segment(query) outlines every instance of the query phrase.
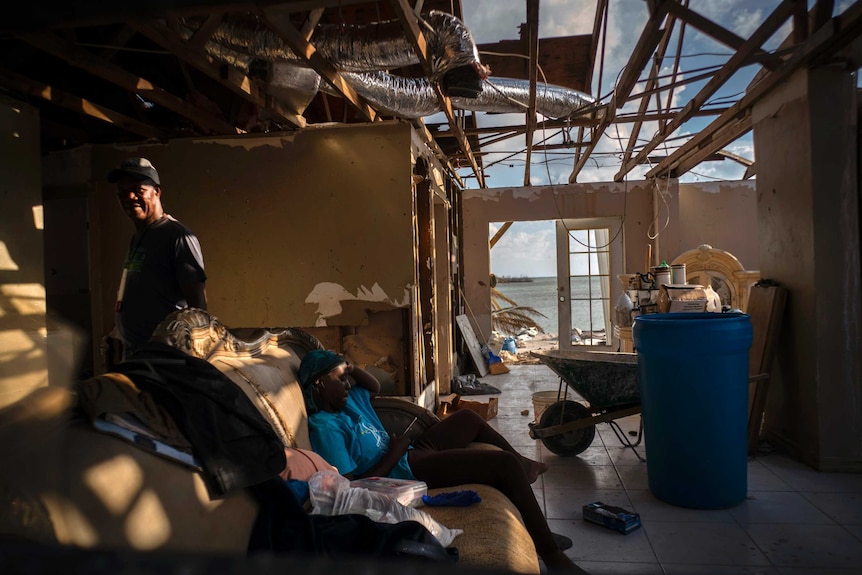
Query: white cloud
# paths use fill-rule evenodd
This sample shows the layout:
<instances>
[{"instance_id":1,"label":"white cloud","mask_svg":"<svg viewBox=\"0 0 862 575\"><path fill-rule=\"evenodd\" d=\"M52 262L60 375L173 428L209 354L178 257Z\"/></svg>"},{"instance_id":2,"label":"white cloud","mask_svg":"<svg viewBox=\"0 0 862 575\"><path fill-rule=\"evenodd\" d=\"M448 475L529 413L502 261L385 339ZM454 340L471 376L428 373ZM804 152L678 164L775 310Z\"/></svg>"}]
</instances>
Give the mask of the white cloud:
<instances>
[{"instance_id":1,"label":"white cloud","mask_svg":"<svg viewBox=\"0 0 862 575\"><path fill-rule=\"evenodd\" d=\"M499 276L518 276L525 275L533 277L544 277L556 275L556 239L554 221L539 221L537 222L516 222L512 226L491 251L491 271Z\"/></svg>"}]
</instances>

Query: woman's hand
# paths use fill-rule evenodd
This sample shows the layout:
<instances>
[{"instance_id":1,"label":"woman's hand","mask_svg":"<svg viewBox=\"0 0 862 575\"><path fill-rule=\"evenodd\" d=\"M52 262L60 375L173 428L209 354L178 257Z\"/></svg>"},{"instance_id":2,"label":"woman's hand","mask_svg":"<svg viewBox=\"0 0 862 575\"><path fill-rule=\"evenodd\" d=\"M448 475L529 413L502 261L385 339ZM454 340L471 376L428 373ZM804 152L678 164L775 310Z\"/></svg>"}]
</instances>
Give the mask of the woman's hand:
<instances>
[{"instance_id":1,"label":"woman's hand","mask_svg":"<svg viewBox=\"0 0 862 575\"><path fill-rule=\"evenodd\" d=\"M398 435L390 434L389 448L389 452L397 454L399 458L406 452L410 444L410 438L406 435Z\"/></svg>"},{"instance_id":2,"label":"woman's hand","mask_svg":"<svg viewBox=\"0 0 862 575\"><path fill-rule=\"evenodd\" d=\"M387 477L407 450L410 444L410 439L405 435L398 436L390 434L389 446L387 450L373 467L367 470L356 478L372 477L374 476Z\"/></svg>"},{"instance_id":3,"label":"woman's hand","mask_svg":"<svg viewBox=\"0 0 862 575\"><path fill-rule=\"evenodd\" d=\"M377 395L380 391L380 382L373 375L351 362L346 362L345 373L351 376L351 378L355 384L369 391L369 392L372 397Z\"/></svg>"}]
</instances>

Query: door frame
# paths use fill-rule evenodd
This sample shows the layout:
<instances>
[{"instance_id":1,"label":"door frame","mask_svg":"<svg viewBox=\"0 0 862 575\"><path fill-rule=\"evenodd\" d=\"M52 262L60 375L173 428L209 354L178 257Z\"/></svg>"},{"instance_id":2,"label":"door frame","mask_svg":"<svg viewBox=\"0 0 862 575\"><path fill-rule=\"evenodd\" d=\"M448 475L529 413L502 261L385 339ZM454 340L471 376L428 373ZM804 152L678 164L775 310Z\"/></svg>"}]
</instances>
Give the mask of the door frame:
<instances>
[{"instance_id":1,"label":"door frame","mask_svg":"<svg viewBox=\"0 0 862 575\"><path fill-rule=\"evenodd\" d=\"M609 230L609 293L608 318L606 331L607 345L594 347L617 349L617 343L613 335L612 322L612 313L614 304L621 295L623 288L619 281L614 281L619 275L624 273L624 234L623 219L619 217L595 217L591 218L575 218L556 220L557 271L558 338L559 350L574 350L571 340L571 276L569 252L569 230L576 230L606 228Z\"/></svg>"}]
</instances>

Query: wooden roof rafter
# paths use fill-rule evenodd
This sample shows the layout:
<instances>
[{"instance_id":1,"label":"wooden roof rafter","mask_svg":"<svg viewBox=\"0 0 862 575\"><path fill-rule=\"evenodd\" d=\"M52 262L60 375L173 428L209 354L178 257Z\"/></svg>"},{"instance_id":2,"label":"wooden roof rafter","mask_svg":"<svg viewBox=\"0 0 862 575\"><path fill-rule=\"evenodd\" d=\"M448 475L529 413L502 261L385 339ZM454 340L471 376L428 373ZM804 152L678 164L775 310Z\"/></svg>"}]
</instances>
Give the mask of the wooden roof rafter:
<instances>
[{"instance_id":1,"label":"wooden roof rafter","mask_svg":"<svg viewBox=\"0 0 862 575\"><path fill-rule=\"evenodd\" d=\"M587 91L591 91L595 67L595 63L598 52L598 47L599 39L602 38L602 58L601 63L603 64L604 60L604 50L607 36L606 31L609 5L608 0L597 0L591 39L590 50L584 85ZM578 127L578 133L577 142L582 145L584 141L585 127L582 125ZM581 153L582 152L580 145L576 149L574 158L576 166L579 162ZM598 93L601 89L601 85L603 69L603 65L599 68ZM598 100L599 94L596 95Z\"/></svg>"},{"instance_id":2,"label":"wooden roof rafter","mask_svg":"<svg viewBox=\"0 0 862 575\"><path fill-rule=\"evenodd\" d=\"M276 99L268 95L259 83L253 80L236 67L215 62L198 45L202 46L215 28L209 29L203 35L200 29L188 42L164 25L153 22L142 22L130 21L128 25L157 44L171 51L177 58L195 68L224 86L233 93L266 111L273 120L290 124L292 127L303 128L306 124L305 119L300 115L288 110ZM209 23L221 21L221 15L209 17L201 28Z\"/></svg>"},{"instance_id":3,"label":"wooden roof rafter","mask_svg":"<svg viewBox=\"0 0 862 575\"><path fill-rule=\"evenodd\" d=\"M630 158L637 143L641 128L643 124L643 120L641 120L648 108L650 99L649 94L659 86L658 78L666 52L668 46L675 27L676 18L671 15L668 17L663 36L660 41L650 70L650 74L645 86L640 102L637 114L638 119L634 124L630 136L623 154L622 164L625 165ZM683 34L682 29L679 34Z\"/></svg>"},{"instance_id":4,"label":"wooden roof rafter","mask_svg":"<svg viewBox=\"0 0 862 575\"><path fill-rule=\"evenodd\" d=\"M776 86L802 67L810 63L825 59L842 49L862 33L862 3L854 3L841 14L826 21L823 25L807 36L807 40L796 48L788 60L779 68L760 77L742 98L646 174L646 178L667 177L678 177L695 167L705 157L712 155L751 129L751 108ZM812 8L817 13L818 7Z\"/></svg>"},{"instance_id":5,"label":"wooden roof rafter","mask_svg":"<svg viewBox=\"0 0 862 575\"><path fill-rule=\"evenodd\" d=\"M612 123L617 109L622 107L634 88L642 71L652 55L663 34L662 25L671 5L677 0L648 0L648 5L650 9L650 16L644 26L634 49L625 67L599 125L592 131L590 145L586 147L577 159L575 166L568 179L569 183L576 183L578 175L585 165L590 155L595 148L608 125Z\"/></svg>"},{"instance_id":6,"label":"wooden roof rafter","mask_svg":"<svg viewBox=\"0 0 862 575\"><path fill-rule=\"evenodd\" d=\"M118 127L147 138L162 140L167 138L167 134L163 131L152 126L90 101L57 89L47 84L30 79L9 70L0 69L0 84L17 90L28 95L39 98L61 107Z\"/></svg>"},{"instance_id":7,"label":"wooden roof rafter","mask_svg":"<svg viewBox=\"0 0 862 575\"><path fill-rule=\"evenodd\" d=\"M661 126L658 132L648 144L641 148L634 159L626 159L622 164L620 169L614 177L615 181L620 181L635 167L644 161L652 151L660 145L668 136L693 117L694 112L701 109L706 104L707 100L725 84L754 53L761 51L761 47L784 23L792 14L796 4L805 0L783 0L764 21L712 77L712 78L696 95L692 97L683 109L678 112L670 122Z\"/></svg>"},{"instance_id":8,"label":"wooden roof rafter","mask_svg":"<svg viewBox=\"0 0 862 575\"><path fill-rule=\"evenodd\" d=\"M409 4L407 0L390 0L391 5L401 23L406 36L412 43L423 70L428 77L432 76L432 69L427 48L427 42L424 35L419 27L417 15ZM468 140L456 118L449 97L443 93L442 88L438 82L432 82L433 88L437 96L440 106L446 117L454 136L471 167L481 188L485 188L486 186L483 170L479 167Z\"/></svg>"},{"instance_id":9,"label":"wooden roof rafter","mask_svg":"<svg viewBox=\"0 0 862 575\"><path fill-rule=\"evenodd\" d=\"M19 36L21 40L74 66L160 105L186 119L196 126L205 134L216 133L242 133L242 130L221 119L216 117L170 93L146 79L129 72L94 54L82 49L52 33L26 33Z\"/></svg>"},{"instance_id":10,"label":"wooden roof rafter","mask_svg":"<svg viewBox=\"0 0 862 575\"><path fill-rule=\"evenodd\" d=\"M699 13L677 2L673 2L670 7L670 13L707 35L738 52L748 41L742 38ZM750 53L748 57L758 62L768 69L774 69L779 66L781 62L779 58L763 50L758 45L758 50Z\"/></svg>"},{"instance_id":11,"label":"wooden roof rafter","mask_svg":"<svg viewBox=\"0 0 862 575\"><path fill-rule=\"evenodd\" d=\"M353 107L368 121L373 122L379 119L377 111L356 92L354 88L345 81L335 67L331 64L319 53L302 32L293 25L289 18L290 13L280 8L262 7L260 11L261 16L266 25L274 32L303 60L311 67L325 80Z\"/></svg>"},{"instance_id":12,"label":"wooden roof rafter","mask_svg":"<svg viewBox=\"0 0 862 575\"><path fill-rule=\"evenodd\" d=\"M529 92L528 99L528 107L526 111L525 134L526 160L524 174L524 186L529 186L531 177L530 171L533 137L537 122L536 112L537 100L536 90L538 77L538 64L539 42L538 32L539 22L539 0L527 0L527 33Z\"/></svg>"}]
</instances>

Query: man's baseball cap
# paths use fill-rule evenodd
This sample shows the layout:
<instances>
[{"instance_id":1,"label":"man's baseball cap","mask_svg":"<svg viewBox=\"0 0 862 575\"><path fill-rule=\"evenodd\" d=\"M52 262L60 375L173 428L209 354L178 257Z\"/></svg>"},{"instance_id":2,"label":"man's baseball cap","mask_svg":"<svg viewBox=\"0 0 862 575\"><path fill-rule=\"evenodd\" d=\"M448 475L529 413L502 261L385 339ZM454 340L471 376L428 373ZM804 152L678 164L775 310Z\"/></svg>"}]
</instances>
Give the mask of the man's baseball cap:
<instances>
[{"instance_id":1,"label":"man's baseball cap","mask_svg":"<svg viewBox=\"0 0 862 575\"><path fill-rule=\"evenodd\" d=\"M138 180L150 180L156 185L160 186L160 182L158 172L150 161L145 158L131 158L124 161L119 167L112 170L108 175L108 181L111 183L116 183L125 176L128 176Z\"/></svg>"}]
</instances>

